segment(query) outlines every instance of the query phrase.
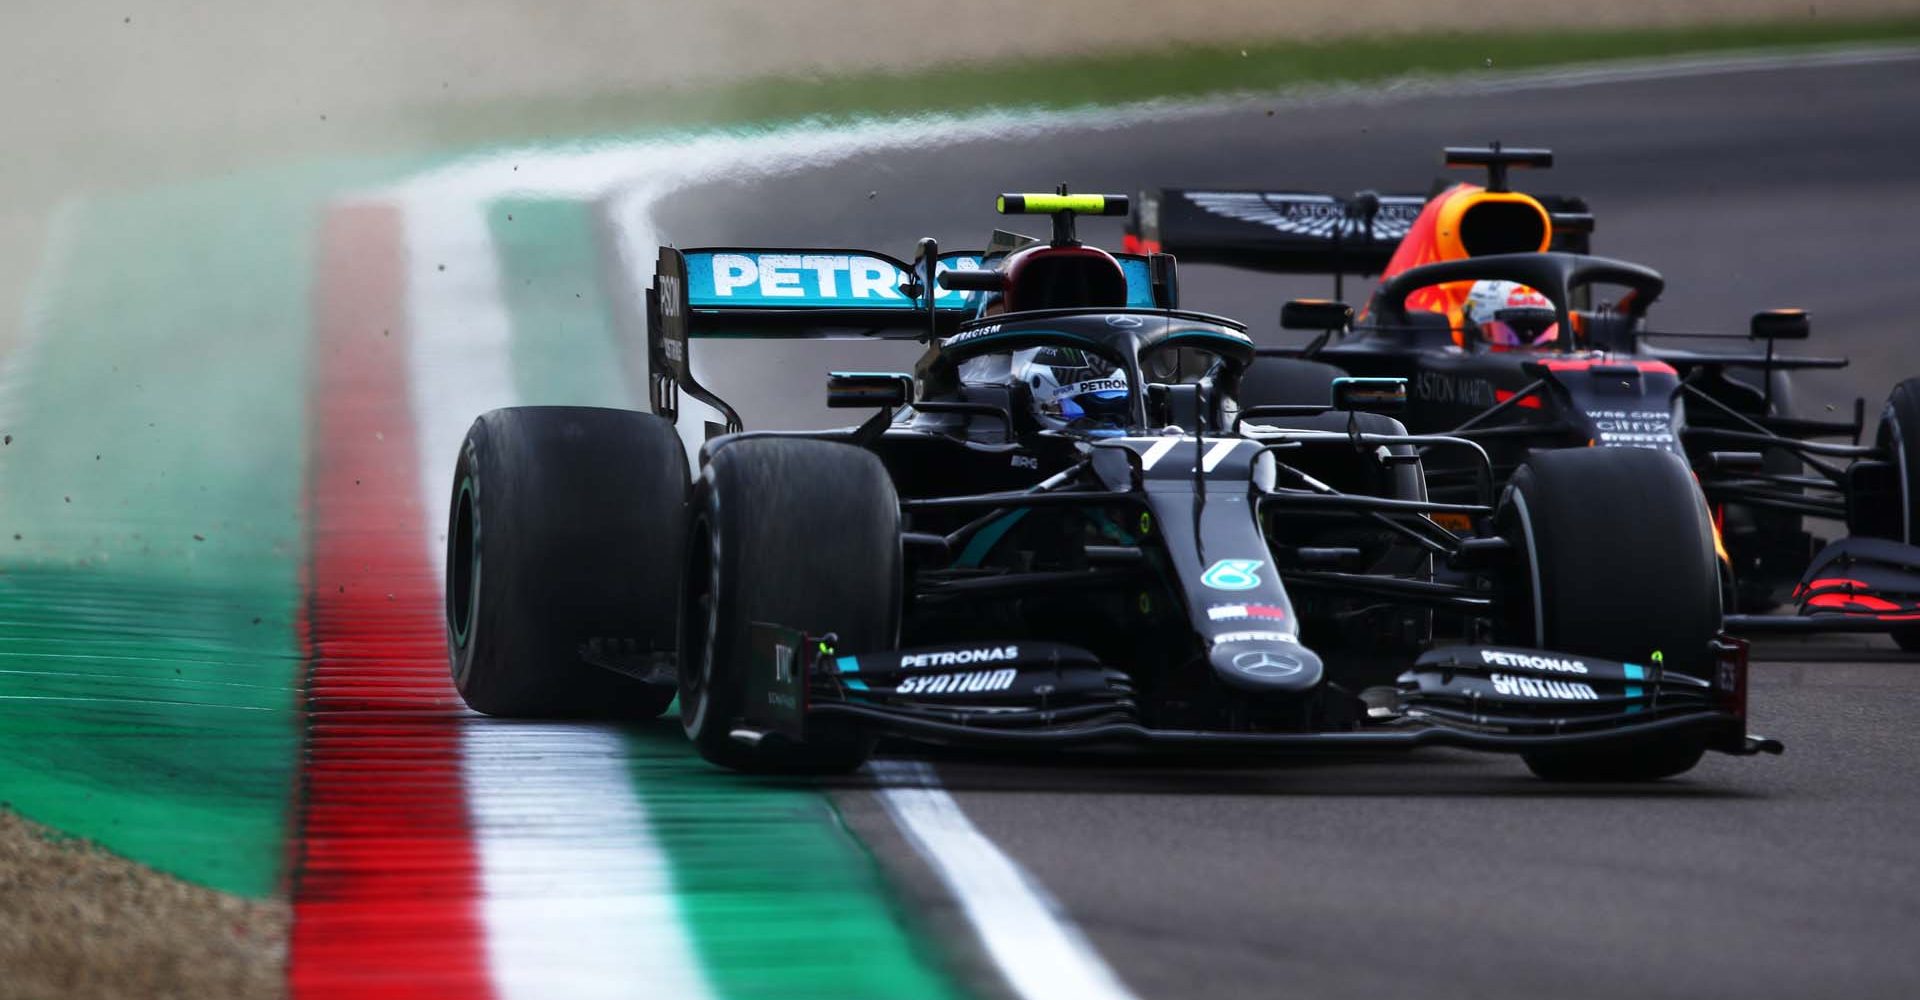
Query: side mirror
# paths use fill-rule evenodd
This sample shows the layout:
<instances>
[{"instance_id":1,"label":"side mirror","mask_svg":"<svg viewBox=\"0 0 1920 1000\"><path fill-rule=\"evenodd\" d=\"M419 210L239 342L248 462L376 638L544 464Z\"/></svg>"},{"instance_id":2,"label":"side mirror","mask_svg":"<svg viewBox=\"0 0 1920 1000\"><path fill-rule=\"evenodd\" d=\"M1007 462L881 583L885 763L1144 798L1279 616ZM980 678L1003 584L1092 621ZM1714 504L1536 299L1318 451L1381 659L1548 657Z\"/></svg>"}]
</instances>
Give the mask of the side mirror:
<instances>
[{"instance_id":1,"label":"side mirror","mask_svg":"<svg viewBox=\"0 0 1920 1000\"><path fill-rule=\"evenodd\" d=\"M1340 377L1333 380L1331 386L1332 408L1339 411L1398 412L1405 408L1407 401L1407 380L1403 378Z\"/></svg>"},{"instance_id":2,"label":"side mirror","mask_svg":"<svg viewBox=\"0 0 1920 1000\"><path fill-rule=\"evenodd\" d=\"M913 394L913 378L910 374L889 372L829 372L827 405L831 408L878 408L891 409L910 402Z\"/></svg>"},{"instance_id":3,"label":"side mirror","mask_svg":"<svg viewBox=\"0 0 1920 1000\"><path fill-rule=\"evenodd\" d=\"M1759 474L1765 470L1764 457L1761 452L1712 451L1708 455L1708 465L1713 471L1735 474Z\"/></svg>"},{"instance_id":4,"label":"side mirror","mask_svg":"<svg viewBox=\"0 0 1920 1000\"><path fill-rule=\"evenodd\" d=\"M1549 217L1554 234L1567 234L1590 235L1595 231L1596 223L1594 215L1589 212L1550 212Z\"/></svg>"},{"instance_id":5,"label":"side mirror","mask_svg":"<svg viewBox=\"0 0 1920 1000\"><path fill-rule=\"evenodd\" d=\"M1810 335L1810 318L1803 309L1773 309L1755 313L1751 319L1750 338L1758 340L1806 340Z\"/></svg>"},{"instance_id":6,"label":"side mirror","mask_svg":"<svg viewBox=\"0 0 1920 1000\"><path fill-rule=\"evenodd\" d=\"M940 273L938 281L941 287L952 290L967 291L1001 291L1005 289L1006 277L1003 272L991 269L973 270L950 270Z\"/></svg>"},{"instance_id":7,"label":"side mirror","mask_svg":"<svg viewBox=\"0 0 1920 1000\"><path fill-rule=\"evenodd\" d=\"M1153 253L1148 256L1149 277L1156 307L1167 309L1178 308L1178 286L1175 256L1163 253Z\"/></svg>"},{"instance_id":8,"label":"side mirror","mask_svg":"<svg viewBox=\"0 0 1920 1000\"><path fill-rule=\"evenodd\" d=\"M1346 330L1353 320L1353 308L1346 303L1334 300L1316 299L1295 299L1285 303L1282 308L1280 322L1282 328L1288 330L1315 331Z\"/></svg>"}]
</instances>

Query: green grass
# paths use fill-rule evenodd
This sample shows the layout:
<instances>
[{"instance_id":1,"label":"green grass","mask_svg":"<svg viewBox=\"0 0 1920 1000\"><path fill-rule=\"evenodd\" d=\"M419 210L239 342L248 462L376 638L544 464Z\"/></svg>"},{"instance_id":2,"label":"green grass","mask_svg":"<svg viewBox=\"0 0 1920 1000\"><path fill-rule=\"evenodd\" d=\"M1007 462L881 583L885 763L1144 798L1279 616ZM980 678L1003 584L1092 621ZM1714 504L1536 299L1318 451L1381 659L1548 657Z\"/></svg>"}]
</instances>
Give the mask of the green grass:
<instances>
[{"instance_id":1,"label":"green grass","mask_svg":"<svg viewBox=\"0 0 1920 1000\"><path fill-rule=\"evenodd\" d=\"M1186 46L1096 55L949 65L908 73L874 72L827 76L767 77L731 84L500 103L480 107L423 109L423 135L438 144L545 141L577 136L668 129L761 125L808 118L850 118L961 111L991 107L1062 108L1242 92L1271 92L1309 85L1374 83L1395 78L1529 70L1561 65L1713 53L1796 50L1864 43L1920 42L1920 16L1870 21L1805 20L1796 22L1624 30L1392 35L1314 42L1268 40L1223 46Z\"/></svg>"}]
</instances>

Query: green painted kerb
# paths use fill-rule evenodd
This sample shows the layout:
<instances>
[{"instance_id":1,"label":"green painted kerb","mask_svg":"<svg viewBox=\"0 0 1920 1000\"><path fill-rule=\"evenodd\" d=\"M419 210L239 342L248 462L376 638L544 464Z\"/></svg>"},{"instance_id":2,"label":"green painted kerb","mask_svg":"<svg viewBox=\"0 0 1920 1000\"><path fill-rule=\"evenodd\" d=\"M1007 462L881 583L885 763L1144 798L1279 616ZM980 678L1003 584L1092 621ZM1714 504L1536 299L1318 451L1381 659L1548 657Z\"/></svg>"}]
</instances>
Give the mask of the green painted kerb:
<instances>
[{"instance_id":1,"label":"green painted kerb","mask_svg":"<svg viewBox=\"0 0 1920 1000\"><path fill-rule=\"evenodd\" d=\"M99 201L69 219L63 264L43 282L28 352L9 360L10 376L0 394L0 487L0 801L27 816L193 882L256 898L276 892L282 875L300 736L296 720L302 653L296 632L304 543L302 509L313 222L323 197L343 185L388 175L392 168L310 166Z\"/></svg>"},{"instance_id":2,"label":"green painted kerb","mask_svg":"<svg viewBox=\"0 0 1920 1000\"><path fill-rule=\"evenodd\" d=\"M829 1000L934 1000L957 995L937 956L898 910L872 856L848 832L824 794L808 788L773 784L717 769L691 753L674 717L636 731L630 738L632 769L655 838L671 859L676 896L709 976L723 996L738 998L778 997Z\"/></svg>"},{"instance_id":3,"label":"green painted kerb","mask_svg":"<svg viewBox=\"0 0 1920 1000\"><path fill-rule=\"evenodd\" d=\"M523 405L584 405L622 407L631 403L622 377L601 269L604 259L594 227L592 206L583 202L550 200L505 200L488 205L487 216L501 275L501 291L514 325L510 353L518 400Z\"/></svg>"}]
</instances>

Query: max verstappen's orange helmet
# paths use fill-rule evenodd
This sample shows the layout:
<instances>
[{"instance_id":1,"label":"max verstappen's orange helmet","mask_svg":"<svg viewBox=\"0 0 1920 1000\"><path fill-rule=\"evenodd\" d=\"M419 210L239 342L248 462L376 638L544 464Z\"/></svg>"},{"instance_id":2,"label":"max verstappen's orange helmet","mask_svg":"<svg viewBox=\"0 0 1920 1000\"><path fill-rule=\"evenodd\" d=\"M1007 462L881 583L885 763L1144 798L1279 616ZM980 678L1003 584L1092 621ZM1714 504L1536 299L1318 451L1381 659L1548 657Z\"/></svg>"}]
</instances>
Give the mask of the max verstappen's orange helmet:
<instances>
[{"instance_id":1,"label":"max verstappen's orange helmet","mask_svg":"<svg viewBox=\"0 0 1920 1000\"><path fill-rule=\"evenodd\" d=\"M1555 307L1543 294L1528 286L1506 280L1483 280L1473 283L1462 313L1469 331L1489 346L1505 349L1550 346L1558 340L1559 330Z\"/></svg>"}]
</instances>

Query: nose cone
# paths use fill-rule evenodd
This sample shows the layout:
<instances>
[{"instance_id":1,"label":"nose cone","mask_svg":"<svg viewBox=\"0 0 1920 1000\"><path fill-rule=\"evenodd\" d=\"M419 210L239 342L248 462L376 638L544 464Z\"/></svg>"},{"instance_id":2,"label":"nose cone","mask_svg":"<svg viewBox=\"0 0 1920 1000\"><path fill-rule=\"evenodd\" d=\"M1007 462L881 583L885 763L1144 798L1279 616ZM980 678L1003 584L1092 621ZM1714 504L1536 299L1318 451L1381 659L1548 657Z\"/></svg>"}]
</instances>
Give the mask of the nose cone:
<instances>
[{"instance_id":1,"label":"nose cone","mask_svg":"<svg viewBox=\"0 0 1920 1000\"><path fill-rule=\"evenodd\" d=\"M1292 694L1310 690L1319 684L1323 675L1323 663L1316 654L1297 642L1260 641L1256 642L1224 643L1213 646L1209 654L1210 664L1222 681L1233 687L1255 693Z\"/></svg>"}]
</instances>

